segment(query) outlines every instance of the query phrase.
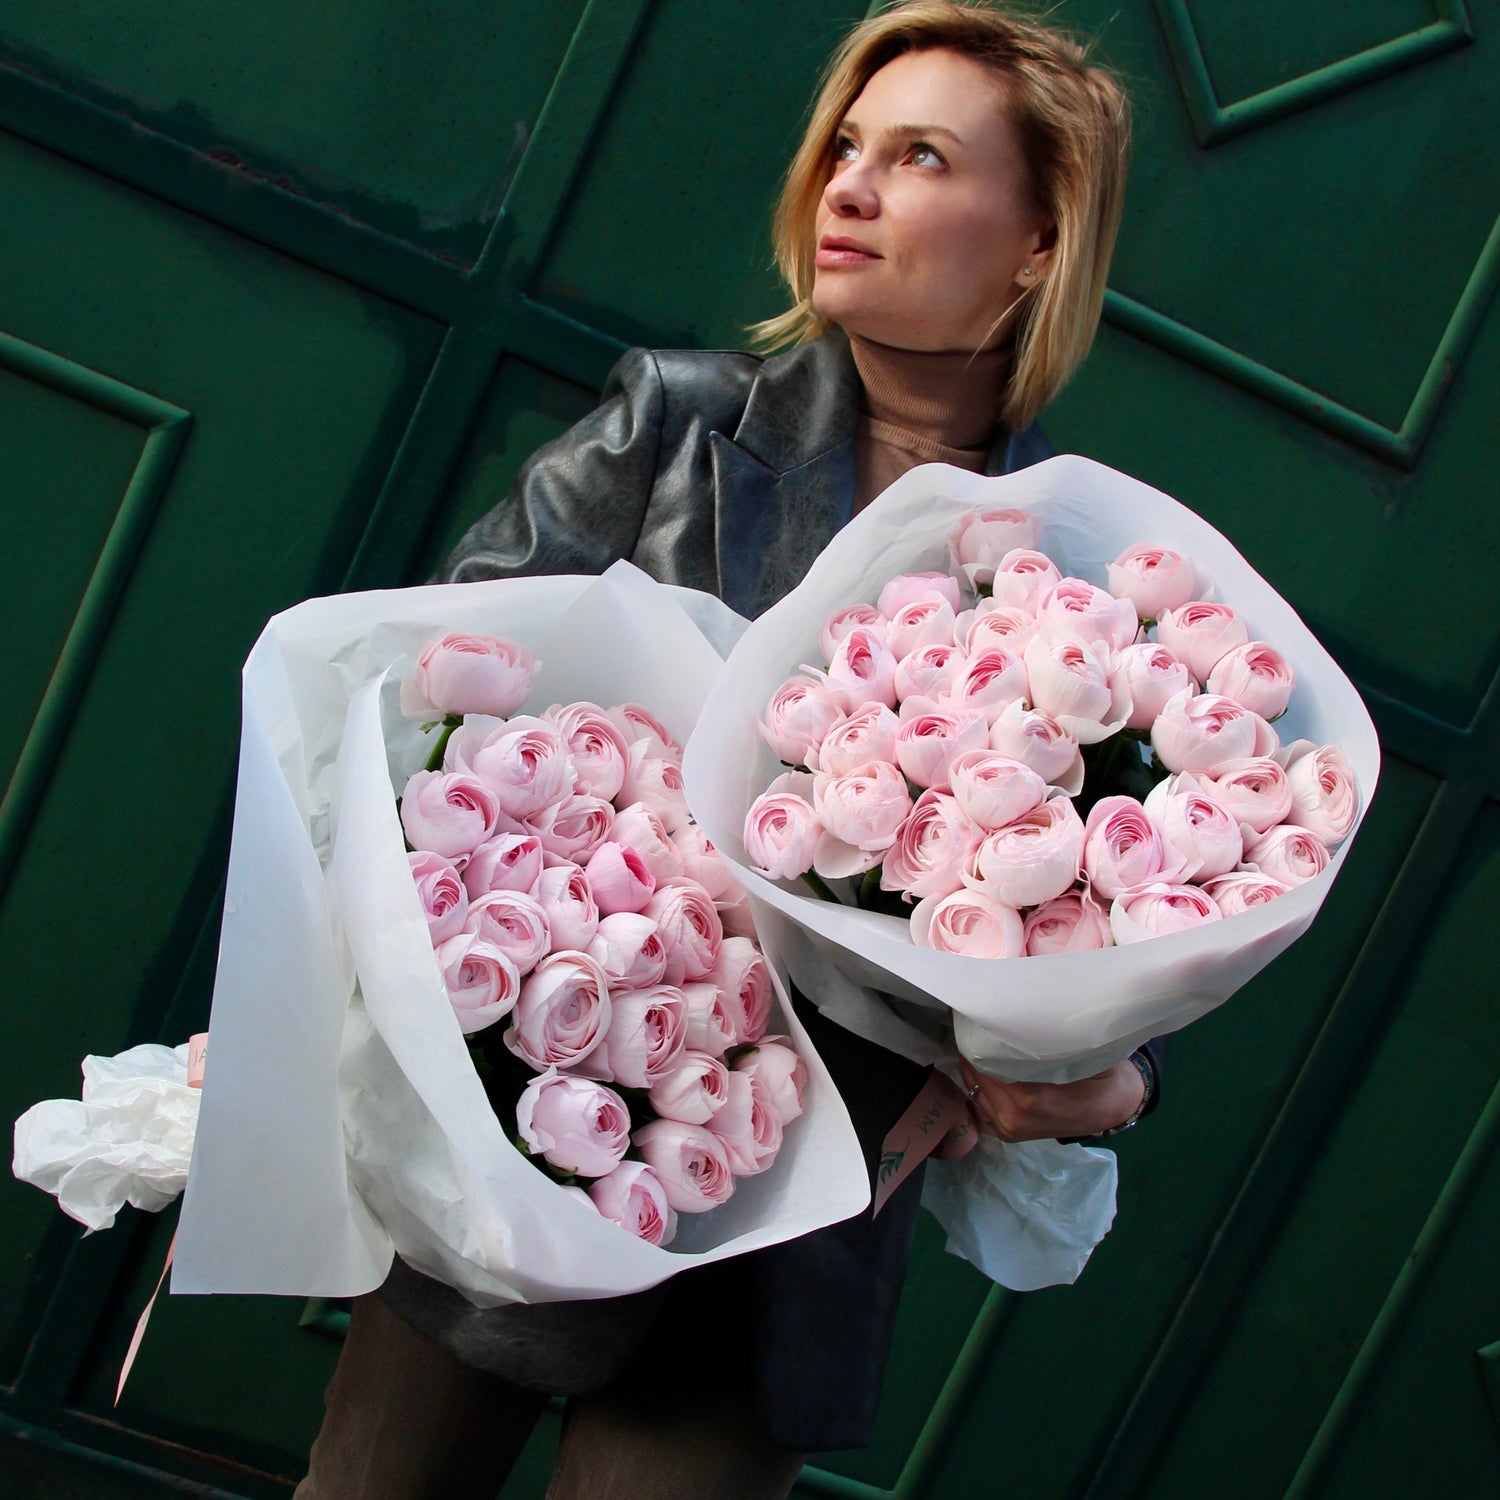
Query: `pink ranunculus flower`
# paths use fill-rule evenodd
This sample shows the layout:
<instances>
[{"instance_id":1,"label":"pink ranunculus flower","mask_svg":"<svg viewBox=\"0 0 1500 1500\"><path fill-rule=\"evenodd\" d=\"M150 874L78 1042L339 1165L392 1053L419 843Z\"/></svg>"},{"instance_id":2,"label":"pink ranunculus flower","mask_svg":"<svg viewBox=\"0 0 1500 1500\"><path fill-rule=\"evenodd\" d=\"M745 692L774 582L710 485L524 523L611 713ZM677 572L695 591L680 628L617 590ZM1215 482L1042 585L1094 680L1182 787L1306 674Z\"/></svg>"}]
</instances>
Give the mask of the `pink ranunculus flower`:
<instances>
[{"instance_id":1,"label":"pink ranunculus flower","mask_svg":"<svg viewBox=\"0 0 1500 1500\"><path fill-rule=\"evenodd\" d=\"M445 745L441 770L450 773L461 772L473 775L472 755L498 733L506 732L507 720L495 716L471 714L465 717L460 725L453 729Z\"/></svg>"},{"instance_id":2,"label":"pink ranunculus flower","mask_svg":"<svg viewBox=\"0 0 1500 1500\"><path fill-rule=\"evenodd\" d=\"M544 862L542 844L534 834L499 833L476 848L463 870L463 880L471 899L502 889L532 893L542 872Z\"/></svg>"},{"instance_id":3,"label":"pink ranunculus flower","mask_svg":"<svg viewBox=\"0 0 1500 1500\"><path fill-rule=\"evenodd\" d=\"M889 762L871 762L840 775L821 773L814 777L814 805L823 829L833 838L867 852L884 852L893 842L913 803L902 772Z\"/></svg>"},{"instance_id":4,"label":"pink ranunculus flower","mask_svg":"<svg viewBox=\"0 0 1500 1500\"><path fill-rule=\"evenodd\" d=\"M1044 553L1027 548L1017 548L1006 553L999 561L992 582L992 598L1000 605L1024 609L1034 615L1039 600L1061 577L1059 569Z\"/></svg>"},{"instance_id":5,"label":"pink ranunculus flower","mask_svg":"<svg viewBox=\"0 0 1500 1500\"><path fill-rule=\"evenodd\" d=\"M700 884L685 877L660 884L642 911L656 923L667 953L666 982L677 986L685 980L698 980L712 971L718 959L723 939L722 924L711 896Z\"/></svg>"},{"instance_id":6,"label":"pink ranunculus flower","mask_svg":"<svg viewBox=\"0 0 1500 1500\"><path fill-rule=\"evenodd\" d=\"M886 643L898 662L912 651L926 645L952 644L955 610L947 599L931 596L902 605L891 617L886 636Z\"/></svg>"},{"instance_id":7,"label":"pink ranunculus flower","mask_svg":"<svg viewBox=\"0 0 1500 1500\"><path fill-rule=\"evenodd\" d=\"M828 730L844 716L829 687L809 677L801 676L788 679L773 694L757 727L762 737L780 760L794 766L811 764L818 747Z\"/></svg>"},{"instance_id":8,"label":"pink ranunculus flower","mask_svg":"<svg viewBox=\"0 0 1500 1500\"><path fill-rule=\"evenodd\" d=\"M891 579L883 586L876 603L877 611L891 621L905 605L929 598L946 601L955 615L961 607L961 595L958 580L946 573L937 570L898 575Z\"/></svg>"},{"instance_id":9,"label":"pink ranunculus flower","mask_svg":"<svg viewBox=\"0 0 1500 1500\"><path fill-rule=\"evenodd\" d=\"M1019 911L977 890L964 889L941 896L930 896L917 903L911 915L911 938L916 947L980 958L1010 958L1022 956L1024 951L1023 924Z\"/></svg>"},{"instance_id":10,"label":"pink ranunculus flower","mask_svg":"<svg viewBox=\"0 0 1500 1500\"><path fill-rule=\"evenodd\" d=\"M656 888L656 880L641 854L630 846L606 839L592 852L584 866L585 877L601 915L606 916L624 912L637 913L642 911Z\"/></svg>"},{"instance_id":11,"label":"pink ranunculus flower","mask_svg":"<svg viewBox=\"0 0 1500 1500\"><path fill-rule=\"evenodd\" d=\"M1267 875L1289 886L1299 885L1315 877L1327 867L1330 857L1328 848L1311 830L1289 823L1276 826L1260 836L1244 850L1242 868Z\"/></svg>"},{"instance_id":12,"label":"pink ranunculus flower","mask_svg":"<svg viewBox=\"0 0 1500 1500\"><path fill-rule=\"evenodd\" d=\"M561 1170L587 1177L603 1177L618 1167L630 1145L630 1118L628 1108L617 1093L600 1083L549 1069L529 1081L516 1104L517 1131L533 1155L539 1154Z\"/></svg>"},{"instance_id":13,"label":"pink ranunculus flower","mask_svg":"<svg viewBox=\"0 0 1500 1500\"><path fill-rule=\"evenodd\" d=\"M885 631L863 626L852 630L837 647L826 674L819 674L842 711L849 712L870 701L877 701L894 708L896 701L895 686L896 658L884 640Z\"/></svg>"},{"instance_id":14,"label":"pink ranunculus flower","mask_svg":"<svg viewBox=\"0 0 1500 1500\"><path fill-rule=\"evenodd\" d=\"M1004 647L995 644L971 651L949 690L949 699L960 707L980 712L984 715L987 725L995 721L1009 704L1028 698L1029 690L1027 671L1022 660Z\"/></svg>"},{"instance_id":15,"label":"pink ranunculus flower","mask_svg":"<svg viewBox=\"0 0 1500 1500\"><path fill-rule=\"evenodd\" d=\"M437 947L434 951L454 1013L463 1032L470 1035L486 1028L511 1014L518 1001L521 979L511 959L498 947L468 932L462 932Z\"/></svg>"},{"instance_id":16,"label":"pink ranunculus flower","mask_svg":"<svg viewBox=\"0 0 1500 1500\"><path fill-rule=\"evenodd\" d=\"M689 821L690 816L686 803L680 761L650 753L650 742L641 738L630 745L627 757L626 777L618 798L620 805L642 804L654 811L669 833Z\"/></svg>"},{"instance_id":17,"label":"pink ranunculus flower","mask_svg":"<svg viewBox=\"0 0 1500 1500\"><path fill-rule=\"evenodd\" d=\"M915 698L904 704L896 739L896 760L905 777L922 789L946 789L948 782L948 767L954 757L970 750L986 748L989 737L989 723L984 711L951 702L928 702Z\"/></svg>"},{"instance_id":18,"label":"pink ranunculus flower","mask_svg":"<svg viewBox=\"0 0 1500 1500\"><path fill-rule=\"evenodd\" d=\"M1037 772L1022 762L991 749L977 749L955 757L948 768L952 794L968 817L984 832L991 832L1013 821L1045 800L1048 785Z\"/></svg>"},{"instance_id":19,"label":"pink ranunculus flower","mask_svg":"<svg viewBox=\"0 0 1500 1500\"><path fill-rule=\"evenodd\" d=\"M673 835L655 812L643 803L637 802L622 806L615 813L609 833L610 840L631 847L638 852L657 881L672 878L683 873L682 855Z\"/></svg>"},{"instance_id":20,"label":"pink ranunculus flower","mask_svg":"<svg viewBox=\"0 0 1500 1500\"><path fill-rule=\"evenodd\" d=\"M1251 641L1227 651L1214 665L1205 684L1207 692L1229 697L1269 721L1285 711L1295 684L1295 671L1283 654L1265 642Z\"/></svg>"},{"instance_id":21,"label":"pink ranunculus flower","mask_svg":"<svg viewBox=\"0 0 1500 1500\"><path fill-rule=\"evenodd\" d=\"M726 1101L728 1070L723 1061L709 1053L687 1048L677 1066L651 1083L648 1096L652 1107L660 1117L690 1124L705 1124Z\"/></svg>"},{"instance_id":22,"label":"pink ranunculus flower","mask_svg":"<svg viewBox=\"0 0 1500 1500\"><path fill-rule=\"evenodd\" d=\"M871 761L895 761L895 737L901 723L895 712L881 703L870 703L841 718L826 733L816 752L816 759L809 762L813 770L837 774L845 774Z\"/></svg>"},{"instance_id":23,"label":"pink ranunculus flower","mask_svg":"<svg viewBox=\"0 0 1500 1500\"><path fill-rule=\"evenodd\" d=\"M918 696L936 699L945 696L965 659L963 653L952 645L933 644L914 650L897 663L894 682L898 702Z\"/></svg>"},{"instance_id":24,"label":"pink ranunculus flower","mask_svg":"<svg viewBox=\"0 0 1500 1500\"><path fill-rule=\"evenodd\" d=\"M618 987L629 989L644 989L661 982L665 972L667 959L666 949L653 920L639 913L621 912L601 918L587 951L603 969L612 992Z\"/></svg>"},{"instance_id":25,"label":"pink ranunculus flower","mask_svg":"<svg viewBox=\"0 0 1500 1500\"><path fill-rule=\"evenodd\" d=\"M1314 747L1311 741L1299 741L1285 748L1284 761L1291 802L1285 821L1307 829L1331 849L1350 835L1360 808L1355 774L1337 743Z\"/></svg>"},{"instance_id":26,"label":"pink ranunculus flower","mask_svg":"<svg viewBox=\"0 0 1500 1500\"><path fill-rule=\"evenodd\" d=\"M459 871L449 860L430 851L418 850L408 854L412 875L429 929L431 941L434 947L462 932L468 909L468 894Z\"/></svg>"},{"instance_id":27,"label":"pink ranunculus flower","mask_svg":"<svg viewBox=\"0 0 1500 1500\"><path fill-rule=\"evenodd\" d=\"M1024 657L1025 648L1038 629L1035 615L1021 606L997 604L992 598L982 600L973 612L967 612L955 622L955 641L966 653L976 653L998 645L1019 659Z\"/></svg>"},{"instance_id":28,"label":"pink ranunculus flower","mask_svg":"<svg viewBox=\"0 0 1500 1500\"><path fill-rule=\"evenodd\" d=\"M578 789L609 801L618 794L623 783L627 750L625 739L604 708L591 702L582 701L564 705L552 705L541 717L555 727L566 743L576 772Z\"/></svg>"},{"instance_id":29,"label":"pink ranunculus flower","mask_svg":"<svg viewBox=\"0 0 1500 1500\"><path fill-rule=\"evenodd\" d=\"M732 871L698 824L690 823L672 833L672 838L680 853L683 875L703 886L717 903L738 901L741 889Z\"/></svg>"},{"instance_id":30,"label":"pink ranunculus flower","mask_svg":"<svg viewBox=\"0 0 1500 1500\"><path fill-rule=\"evenodd\" d=\"M660 1179L670 1205L679 1212L706 1212L727 1201L734 1191L735 1177L722 1142L705 1126L660 1119L638 1129L632 1140L643 1158Z\"/></svg>"},{"instance_id":31,"label":"pink ranunculus flower","mask_svg":"<svg viewBox=\"0 0 1500 1500\"><path fill-rule=\"evenodd\" d=\"M503 1038L508 1049L539 1071L553 1065L565 1068L578 1064L601 1044L610 1027L611 1005L607 980L600 966L583 951L556 951L543 960L522 985L512 1016L512 1021Z\"/></svg>"},{"instance_id":32,"label":"pink ranunculus flower","mask_svg":"<svg viewBox=\"0 0 1500 1500\"><path fill-rule=\"evenodd\" d=\"M1197 886L1154 883L1120 895L1112 904L1110 916L1111 928L1116 944L1123 946L1158 936L1168 935L1222 919L1220 908L1206 892Z\"/></svg>"},{"instance_id":33,"label":"pink ranunculus flower","mask_svg":"<svg viewBox=\"0 0 1500 1500\"><path fill-rule=\"evenodd\" d=\"M537 836L546 853L583 866L608 838L614 819L614 808L603 799L586 793L575 793L529 816L523 825Z\"/></svg>"},{"instance_id":34,"label":"pink ranunculus flower","mask_svg":"<svg viewBox=\"0 0 1500 1500\"><path fill-rule=\"evenodd\" d=\"M686 1004L681 990L666 984L657 984L638 991L612 989L610 1026L598 1048L580 1065L583 1073L607 1072L609 1077L628 1088L644 1088L679 1066L686 1046L687 1028Z\"/></svg>"},{"instance_id":35,"label":"pink ranunculus flower","mask_svg":"<svg viewBox=\"0 0 1500 1500\"><path fill-rule=\"evenodd\" d=\"M1189 858L1166 838L1162 829L1137 799L1126 796L1111 796L1096 802L1088 817L1082 859L1083 870L1092 889L1107 900L1148 882L1171 883L1187 877Z\"/></svg>"},{"instance_id":36,"label":"pink ranunculus flower","mask_svg":"<svg viewBox=\"0 0 1500 1500\"><path fill-rule=\"evenodd\" d=\"M1108 568L1108 588L1113 595L1130 599L1142 620L1158 620L1168 611L1186 604L1203 592L1208 581L1192 560L1168 548L1142 543L1126 548Z\"/></svg>"},{"instance_id":37,"label":"pink ranunculus flower","mask_svg":"<svg viewBox=\"0 0 1500 1500\"><path fill-rule=\"evenodd\" d=\"M1245 644L1249 638L1248 629L1243 619L1229 605L1204 601L1191 601L1158 617L1156 640L1184 662L1199 683L1205 683L1218 660L1235 647Z\"/></svg>"},{"instance_id":38,"label":"pink ranunculus flower","mask_svg":"<svg viewBox=\"0 0 1500 1500\"><path fill-rule=\"evenodd\" d=\"M724 1144L732 1168L737 1176L753 1175L765 1170L773 1163L782 1143L783 1127L780 1113L771 1099L765 1082L755 1074L736 1070L729 1073L726 1086L726 1102L709 1121L707 1126Z\"/></svg>"},{"instance_id":39,"label":"pink ranunculus flower","mask_svg":"<svg viewBox=\"0 0 1500 1500\"><path fill-rule=\"evenodd\" d=\"M669 1244L675 1235L677 1218L668 1201L664 1186L651 1168L641 1162L621 1161L614 1170L591 1184L587 1194L600 1214L649 1244L660 1247Z\"/></svg>"},{"instance_id":40,"label":"pink ranunculus flower","mask_svg":"<svg viewBox=\"0 0 1500 1500\"><path fill-rule=\"evenodd\" d=\"M1027 956L1044 956L1056 953L1097 950L1114 944L1107 913L1094 898L1087 888L1068 891L1036 907L1024 920L1025 952Z\"/></svg>"},{"instance_id":41,"label":"pink ranunculus flower","mask_svg":"<svg viewBox=\"0 0 1500 1500\"><path fill-rule=\"evenodd\" d=\"M1291 889L1289 885L1272 877L1251 871L1234 871L1203 881L1203 888L1212 898L1226 917L1237 915L1285 894Z\"/></svg>"},{"instance_id":42,"label":"pink ranunculus flower","mask_svg":"<svg viewBox=\"0 0 1500 1500\"><path fill-rule=\"evenodd\" d=\"M1058 787L1072 797L1082 789L1084 768L1079 741L1049 714L1018 703L1009 705L990 726L989 744L992 750L1032 768L1048 785Z\"/></svg>"},{"instance_id":43,"label":"pink ranunculus flower","mask_svg":"<svg viewBox=\"0 0 1500 1500\"><path fill-rule=\"evenodd\" d=\"M971 585L990 583L1000 561L1014 550L1035 548L1041 540L1042 524L1038 517L1019 509L975 510L962 519L949 535L948 544L953 569L967 578Z\"/></svg>"},{"instance_id":44,"label":"pink ranunculus flower","mask_svg":"<svg viewBox=\"0 0 1500 1500\"><path fill-rule=\"evenodd\" d=\"M414 849L429 851L454 860L467 856L494 835L503 811L492 788L475 776L458 773L419 771L408 780L402 795L400 815L407 841Z\"/></svg>"},{"instance_id":45,"label":"pink ranunculus flower","mask_svg":"<svg viewBox=\"0 0 1500 1500\"><path fill-rule=\"evenodd\" d=\"M725 936L718 959L706 980L717 985L723 995L725 1005L733 1013L735 1045L755 1043L764 1035L770 1020L775 993L769 965L753 941L744 937Z\"/></svg>"},{"instance_id":46,"label":"pink ranunculus flower","mask_svg":"<svg viewBox=\"0 0 1500 1500\"><path fill-rule=\"evenodd\" d=\"M684 982L680 987L684 998L686 1014L686 1045L688 1049L719 1058L735 1043L738 1018L735 1007L712 979Z\"/></svg>"},{"instance_id":47,"label":"pink ranunculus flower","mask_svg":"<svg viewBox=\"0 0 1500 1500\"><path fill-rule=\"evenodd\" d=\"M1178 878L1200 883L1236 868L1243 854L1242 828L1232 813L1213 795L1209 787L1191 775L1178 774L1156 784L1143 804L1172 846L1181 852L1185 862L1182 874Z\"/></svg>"},{"instance_id":48,"label":"pink ranunculus flower","mask_svg":"<svg viewBox=\"0 0 1500 1500\"><path fill-rule=\"evenodd\" d=\"M765 1037L751 1050L737 1056L734 1066L736 1071L760 1077L783 1124L788 1125L803 1114L808 1075L806 1064L785 1037Z\"/></svg>"},{"instance_id":49,"label":"pink ranunculus flower","mask_svg":"<svg viewBox=\"0 0 1500 1500\"><path fill-rule=\"evenodd\" d=\"M450 714L461 716L472 713L508 717L519 709L529 694L536 667L530 651L519 642L490 636L451 633L427 645L421 653L414 671L401 683L401 709L406 718L428 720Z\"/></svg>"},{"instance_id":50,"label":"pink ranunculus flower","mask_svg":"<svg viewBox=\"0 0 1500 1500\"><path fill-rule=\"evenodd\" d=\"M857 603L839 609L829 616L820 635L821 658L826 662L831 661L840 643L850 631L858 626L885 628L889 622L875 606L865 603Z\"/></svg>"},{"instance_id":51,"label":"pink ranunculus flower","mask_svg":"<svg viewBox=\"0 0 1500 1500\"><path fill-rule=\"evenodd\" d=\"M1132 710L1126 722L1127 729L1149 730L1169 700L1183 691L1192 696L1197 687L1186 666L1164 647L1151 641L1127 646L1120 651L1118 667L1131 698Z\"/></svg>"},{"instance_id":52,"label":"pink ranunculus flower","mask_svg":"<svg viewBox=\"0 0 1500 1500\"><path fill-rule=\"evenodd\" d=\"M774 880L796 878L811 869L822 826L815 809L806 799L793 793L768 793L757 798L747 813L743 835L747 856L751 864Z\"/></svg>"},{"instance_id":53,"label":"pink ranunculus flower","mask_svg":"<svg viewBox=\"0 0 1500 1500\"><path fill-rule=\"evenodd\" d=\"M1129 598L1118 598L1082 579L1065 576L1044 593L1037 602L1036 612L1041 626L1053 625L1083 641L1101 641L1116 651L1132 643L1139 629L1139 619L1134 605Z\"/></svg>"},{"instance_id":54,"label":"pink ranunculus flower","mask_svg":"<svg viewBox=\"0 0 1500 1500\"><path fill-rule=\"evenodd\" d=\"M600 919L597 906L589 889L583 870L575 865L565 863L543 869L532 894L545 913L555 944L559 949L586 950L596 932Z\"/></svg>"},{"instance_id":55,"label":"pink ranunculus flower","mask_svg":"<svg viewBox=\"0 0 1500 1500\"><path fill-rule=\"evenodd\" d=\"M650 710L639 704L625 703L607 709L607 716L621 732L627 746L643 742L647 747L646 754L672 760L681 765L682 747L666 727Z\"/></svg>"},{"instance_id":56,"label":"pink ranunculus flower","mask_svg":"<svg viewBox=\"0 0 1500 1500\"><path fill-rule=\"evenodd\" d=\"M464 929L492 944L506 954L522 978L530 973L552 947L552 936L545 912L533 897L522 892L499 890L477 898L470 904Z\"/></svg>"},{"instance_id":57,"label":"pink ranunculus flower","mask_svg":"<svg viewBox=\"0 0 1500 1500\"><path fill-rule=\"evenodd\" d=\"M1013 822L985 836L963 869L963 883L1014 909L1033 906L1061 894L1075 883L1080 873L1086 828L1069 798L1055 795Z\"/></svg>"},{"instance_id":58,"label":"pink ranunculus flower","mask_svg":"<svg viewBox=\"0 0 1500 1500\"><path fill-rule=\"evenodd\" d=\"M720 915L726 937L747 937L753 941L757 939L757 931L748 896L742 893L737 901L716 900L716 906Z\"/></svg>"},{"instance_id":59,"label":"pink ranunculus flower","mask_svg":"<svg viewBox=\"0 0 1500 1500\"><path fill-rule=\"evenodd\" d=\"M880 884L883 890L903 892L910 900L948 894L962 887L960 870L982 837L982 830L968 817L953 796L929 789L918 798L883 861Z\"/></svg>"},{"instance_id":60,"label":"pink ranunculus flower","mask_svg":"<svg viewBox=\"0 0 1500 1500\"><path fill-rule=\"evenodd\" d=\"M491 735L470 757L475 774L494 790L502 810L513 819L525 819L559 803L573 792L576 776L566 743L555 727L537 718L517 717Z\"/></svg>"},{"instance_id":61,"label":"pink ranunculus flower","mask_svg":"<svg viewBox=\"0 0 1500 1500\"><path fill-rule=\"evenodd\" d=\"M1264 719L1224 696L1209 694L1192 695L1185 691L1168 700L1151 729L1151 744L1162 762L1170 771L1199 773L1211 778L1228 762L1270 755L1277 749L1277 733Z\"/></svg>"},{"instance_id":62,"label":"pink ranunculus flower","mask_svg":"<svg viewBox=\"0 0 1500 1500\"><path fill-rule=\"evenodd\" d=\"M1041 629L1027 646L1024 659L1034 708L1051 716L1082 744L1097 743L1124 728L1132 708L1128 690L1118 669L1114 649L1102 642L1083 642L1050 627Z\"/></svg>"},{"instance_id":63,"label":"pink ranunculus flower","mask_svg":"<svg viewBox=\"0 0 1500 1500\"><path fill-rule=\"evenodd\" d=\"M1198 777L1211 796L1221 803L1235 820L1259 834L1286 820L1292 803L1292 793L1284 767L1270 755L1222 762L1213 776Z\"/></svg>"}]
</instances>

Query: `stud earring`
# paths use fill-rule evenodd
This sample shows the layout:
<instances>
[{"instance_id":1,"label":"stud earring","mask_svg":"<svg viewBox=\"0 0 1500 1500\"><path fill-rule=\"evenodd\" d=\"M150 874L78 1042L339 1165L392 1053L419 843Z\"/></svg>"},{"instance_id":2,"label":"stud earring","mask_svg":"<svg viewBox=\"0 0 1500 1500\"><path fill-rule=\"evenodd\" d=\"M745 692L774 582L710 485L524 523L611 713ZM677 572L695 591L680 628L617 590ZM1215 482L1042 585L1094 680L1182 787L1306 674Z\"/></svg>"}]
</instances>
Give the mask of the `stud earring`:
<instances>
[{"instance_id":1,"label":"stud earring","mask_svg":"<svg viewBox=\"0 0 1500 1500\"><path fill-rule=\"evenodd\" d=\"M1029 277L1033 276L1035 273L1034 269L1030 267L1026 267L1022 269L1022 275Z\"/></svg>"}]
</instances>

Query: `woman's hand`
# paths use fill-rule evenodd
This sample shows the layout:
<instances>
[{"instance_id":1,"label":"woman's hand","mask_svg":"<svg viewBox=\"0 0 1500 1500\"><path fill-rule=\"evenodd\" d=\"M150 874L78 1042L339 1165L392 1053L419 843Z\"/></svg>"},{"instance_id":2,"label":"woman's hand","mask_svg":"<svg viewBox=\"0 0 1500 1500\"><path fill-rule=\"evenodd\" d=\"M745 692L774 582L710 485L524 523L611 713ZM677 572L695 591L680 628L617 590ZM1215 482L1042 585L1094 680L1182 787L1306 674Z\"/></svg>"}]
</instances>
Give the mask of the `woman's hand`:
<instances>
[{"instance_id":1,"label":"woman's hand","mask_svg":"<svg viewBox=\"0 0 1500 1500\"><path fill-rule=\"evenodd\" d=\"M1007 1142L1097 1135L1126 1122L1144 1100L1145 1082L1139 1069L1128 1059L1096 1075L1068 1084L1008 1082L982 1074L965 1060L962 1065L963 1081L972 1092L972 1104L981 1132Z\"/></svg>"}]
</instances>

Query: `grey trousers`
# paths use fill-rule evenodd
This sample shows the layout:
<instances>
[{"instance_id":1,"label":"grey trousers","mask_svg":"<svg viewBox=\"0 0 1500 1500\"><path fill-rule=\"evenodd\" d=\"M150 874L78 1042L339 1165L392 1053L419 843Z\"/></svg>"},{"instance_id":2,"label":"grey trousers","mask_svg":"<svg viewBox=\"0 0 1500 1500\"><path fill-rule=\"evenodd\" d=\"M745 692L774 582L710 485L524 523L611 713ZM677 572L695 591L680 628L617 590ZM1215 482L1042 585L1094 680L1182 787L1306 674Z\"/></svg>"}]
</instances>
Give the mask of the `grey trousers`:
<instances>
[{"instance_id":1,"label":"grey trousers","mask_svg":"<svg viewBox=\"0 0 1500 1500\"><path fill-rule=\"evenodd\" d=\"M461 1363L413 1329L372 1294L355 1302L348 1338L327 1394L325 1421L312 1450L309 1470L293 1500L494 1500L548 1398ZM785 1500L801 1470L802 1456L775 1446L763 1428L749 1382L733 1372L734 1361L708 1353L700 1368L687 1370L665 1390L658 1371L645 1378L629 1369L605 1390L569 1401L549 1500Z\"/></svg>"}]
</instances>

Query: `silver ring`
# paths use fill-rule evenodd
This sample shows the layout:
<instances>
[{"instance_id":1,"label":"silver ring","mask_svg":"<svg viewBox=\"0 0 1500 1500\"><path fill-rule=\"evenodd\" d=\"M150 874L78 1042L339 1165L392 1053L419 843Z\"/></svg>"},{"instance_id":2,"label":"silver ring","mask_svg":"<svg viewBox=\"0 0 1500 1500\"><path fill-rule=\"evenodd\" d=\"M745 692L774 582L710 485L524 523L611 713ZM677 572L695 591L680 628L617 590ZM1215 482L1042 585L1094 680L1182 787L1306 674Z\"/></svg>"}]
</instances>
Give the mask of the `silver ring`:
<instances>
[{"instance_id":1,"label":"silver ring","mask_svg":"<svg viewBox=\"0 0 1500 1500\"><path fill-rule=\"evenodd\" d=\"M972 1102L977 1099L981 1086L977 1081L974 1084L968 1087L965 1091L967 1098Z\"/></svg>"}]
</instances>

